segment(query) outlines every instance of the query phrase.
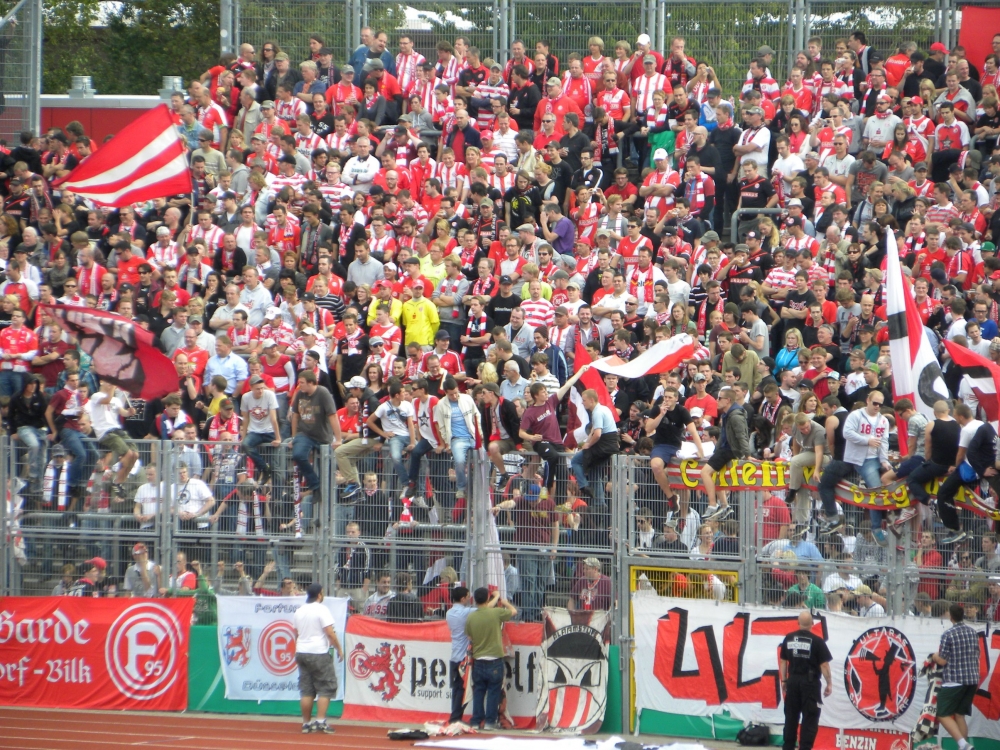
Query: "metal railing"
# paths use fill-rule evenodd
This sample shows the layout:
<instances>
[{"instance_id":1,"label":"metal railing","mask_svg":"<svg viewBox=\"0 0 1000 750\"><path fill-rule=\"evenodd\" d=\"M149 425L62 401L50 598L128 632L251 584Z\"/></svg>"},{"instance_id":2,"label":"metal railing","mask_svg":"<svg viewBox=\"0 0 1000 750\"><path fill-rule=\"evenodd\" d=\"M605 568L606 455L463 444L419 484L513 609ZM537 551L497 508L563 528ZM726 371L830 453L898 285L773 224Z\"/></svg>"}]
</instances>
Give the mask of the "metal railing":
<instances>
[{"instance_id":1,"label":"metal railing","mask_svg":"<svg viewBox=\"0 0 1000 750\"><path fill-rule=\"evenodd\" d=\"M30 131L37 135L41 128L40 107L42 64L42 0L20 0L0 21L0 136L11 148L19 144L19 134L23 131Z\"/></svg>"}]
</instances>

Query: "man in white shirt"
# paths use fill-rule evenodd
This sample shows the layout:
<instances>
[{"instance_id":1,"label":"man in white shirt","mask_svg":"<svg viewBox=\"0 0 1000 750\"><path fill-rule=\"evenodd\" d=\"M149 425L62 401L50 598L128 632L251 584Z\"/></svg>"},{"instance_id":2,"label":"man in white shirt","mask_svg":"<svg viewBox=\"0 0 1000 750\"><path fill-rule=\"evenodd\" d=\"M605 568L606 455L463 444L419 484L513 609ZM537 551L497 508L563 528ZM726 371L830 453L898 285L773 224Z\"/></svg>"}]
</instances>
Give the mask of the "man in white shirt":
<instances>
[{"instance_id":1,"label":"man in white shirt","mask_svg":"<svg viewBox=\"0 0 1000 750\"><path fill-rule=\"evenodd\" d=\"M125 497L123 484L139 455L137 447L128 434L122 429L120 417L130 417L136 415L136 410L130 407L126 408L122 399L115 395L115 386L106 380L100 384L99 391L91 396L86 408L90 414L91 424L101 449L106 455L104 466L111 467L120 461L119 469L112 482L112 495L122 501Z\"/></svg>"},{"instance_id":2,"label":"man in white shirt","mask_svg":"<svg viewBox=\"0 0 1000 750\"><path fill-rule=\"evenodd\" d=\"M369 138L359 138L356 144L358 154L347 161L342 171L342 181L356 192L369 193L376 175L381 168L380 160L370 154L371 146Z\"/></svg>"},{"instance_id":3,"label":"man in white shirt","mask_svg":"<svg viewBox=\"0 0 1000 750\"><path fill-rule=\"evenodd\" d=\"M416 444L416 436L414 424L414 411L412 403L402 398L402 385L398 382L390 382L388 389L389 399L381 404L373 414L369 416L366 423L367 427L385 440L389 448L391 458L402 489L408 485L409 475L404 460L404 454L413 450Z\"/></svg>"},{"instance_id":4,"label":"man in white shirt","mask_svg":"<svg viewBox=\"0 0 1000 750\"><path fill-rule=\"evenodd\" d=\"M884 617L886 613L882 605L877 602L873 599L873 592L869 586L863 584L854 588L854 592L858 615L863 618Z\"/></svg>"},{"instance_id":5,"label":"man in white shirt","mask_svg":"<svg viewBox=\"0 0 1000 750\"><path fill-rule=\"evenodd\" d=\"M243 417L240 427L241 450L252 460L259 471L258 481L263 484L272 475L272 466L261 454L257 448L266 443L276 447L281 445L280 432L277 416L278 412L278 405L275 393L267 388L261 375L255 375L250 378L251 391L241 398L241 410Z\"/></svg>"},{"instance_id":6,"label":"man in white shirt","mask_svg":"<svg viewBox=\"0 0 1000 750\"><path fill-rule=\"evenodd\" d=\"M298 608L293 617L296 639L295 652L299 673L300 708L303 721L302 733L333 733L334 729L327 724L326 717L330 701L337 694L337 679L333 656L329 653L331 648L337 653L337 658L343 661L344 655L335 631L333 617L328 607L323 604L324 597L321 583L312 583L307 589L306 604ZM315 700L317 707L317 718L312 722L312 709Z\"/></svg>"},{"instance_id":7,"label":"man in white shirt","mask_svg":"<svg viewBox=\"0 0 1000 750\"><path fill-rule=\"evenodd\" d=\"M273 298L265 286L261 283L257 269L249 265L244 268L242 273L244 286L239 298L239 303L249 310L249 324L259 329L264 320L264 313L273 303Z\"/></svg>"},{"instance_id":8,"label":"man in white shirt","mask_svg":"<svg viewBox=\"0 0 1000 750\"><path fill-rule=\"evenodd\" d=\"M176 507L182 530L195 530L204 531L209 528L208 513L215 504L213 494L206 484L200 479L191 477L189 468L186 463L179 463L178 468L178 479L174 488L174 495Z\"/></svg>"}]
</instances>

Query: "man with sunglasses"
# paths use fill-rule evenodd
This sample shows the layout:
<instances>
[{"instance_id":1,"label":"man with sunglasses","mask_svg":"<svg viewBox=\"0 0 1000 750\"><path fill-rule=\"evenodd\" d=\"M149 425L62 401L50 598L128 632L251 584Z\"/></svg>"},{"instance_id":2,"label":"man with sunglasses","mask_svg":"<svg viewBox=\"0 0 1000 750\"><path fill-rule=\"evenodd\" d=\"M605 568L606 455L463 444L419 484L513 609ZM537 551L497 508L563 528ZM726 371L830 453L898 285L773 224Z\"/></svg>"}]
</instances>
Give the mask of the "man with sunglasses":
<instances>
[{"instance_id":1,"label":"man with sunglasses","mask_svg":"<svg viewBox=\"0 0 1000 750\"><path fill-rule=\"evenodd\" d=\"M885 395L879 391L871 391L867 397L865 407L854 410L845 419L843 433L845 444L843 460L833 460L824 468L819 485L819 493L827 521L822 527L822 533L831 533L843 526L843 516L838 515L835 496L835 485L854 471L861 475L868 490L881 487L881 473L889 470L890 466L888 462L889 422L881 410L885 402ZM873 509L869 510L874 537L879 546L887 544L886 533L881 527L886 512Z\"/></svg>"}]
</instances>

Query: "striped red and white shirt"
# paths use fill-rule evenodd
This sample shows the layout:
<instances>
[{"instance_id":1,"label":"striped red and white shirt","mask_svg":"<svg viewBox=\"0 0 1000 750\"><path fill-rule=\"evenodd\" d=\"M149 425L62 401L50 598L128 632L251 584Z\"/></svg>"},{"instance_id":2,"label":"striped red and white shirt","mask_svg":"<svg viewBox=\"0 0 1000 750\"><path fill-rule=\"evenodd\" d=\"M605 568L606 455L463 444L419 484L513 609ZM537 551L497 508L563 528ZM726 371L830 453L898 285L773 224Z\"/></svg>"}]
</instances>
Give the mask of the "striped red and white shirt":
<instances>
[{"instance_id":1,"label":"striped red and white shirt","mask_svg":"<svg viewBox=\"0 0 1000 750\"><path fill-rule=\"evenodd\" d=\"M295 122L298 116L302 114L306 114L306 106L304 102L296 97L293 97L287 101L279 100L275 101L275 116L280 120L291 123Z\"/></svg>"},{"instance_id":2,"label":"striped red and white shirt","mask_svg":"<svg viewBox=\"0 0 1000 750\"><path fill-rule=\"evenodd\" d=\"M417 70L419 66L426 62L426 58L418 52L412 52L407 55L400 53L396 55L396 75L399 86L404 95L408 97L417 79Z\"/></svg>"},{"instance_id":3,"label":"striped red and white shirt","mask_svg":"<svg viewBox=\"0 0 1000 750\"><path fill-rule=\"evenodd\" d=\"M648 108L652 105L652 97L654 92L660 90L664 91L669 96L672 92L672 88L670 83L664 74L656 73L651 76L642 75L633 82L633 93L636 109L638 113L645 113Z\"/></svg>"}]
</instances>

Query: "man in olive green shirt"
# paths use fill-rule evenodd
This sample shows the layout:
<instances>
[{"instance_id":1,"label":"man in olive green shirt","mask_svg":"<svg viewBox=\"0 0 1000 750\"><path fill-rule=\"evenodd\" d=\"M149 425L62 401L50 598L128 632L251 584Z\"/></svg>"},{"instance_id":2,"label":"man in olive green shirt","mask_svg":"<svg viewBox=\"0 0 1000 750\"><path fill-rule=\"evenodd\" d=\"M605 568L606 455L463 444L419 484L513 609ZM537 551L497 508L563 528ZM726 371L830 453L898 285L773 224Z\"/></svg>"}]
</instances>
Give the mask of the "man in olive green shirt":
<instances>
[{"instance_id":1,"label":"man in olive green shirt","mask_svg":"<svg viewBox=\"0 0 1000 750\"><path fill-rule=\"evenodd\" d=\"M472 674L473 688L471 725L477 729L493 730L498 728L498 713L502 687L505 676L504 653L501 634L502 623L510 620L518 613L514 606L499 596L499 591L491 596L488 588L482 587L473 592L477 609L468 615L465 625L465 631L471 642L473 663Z\"/></svg>"}]
</instances>

